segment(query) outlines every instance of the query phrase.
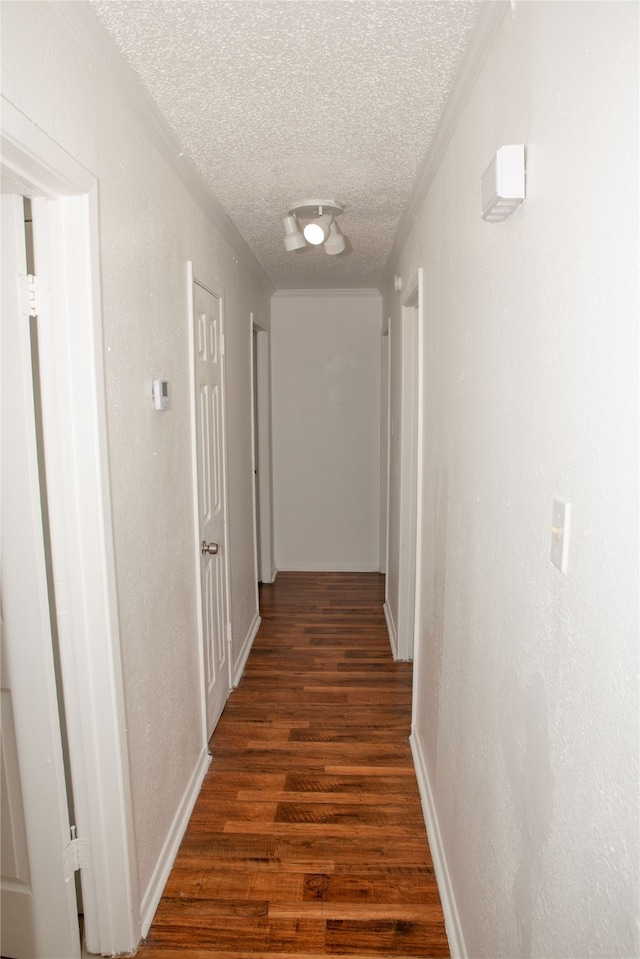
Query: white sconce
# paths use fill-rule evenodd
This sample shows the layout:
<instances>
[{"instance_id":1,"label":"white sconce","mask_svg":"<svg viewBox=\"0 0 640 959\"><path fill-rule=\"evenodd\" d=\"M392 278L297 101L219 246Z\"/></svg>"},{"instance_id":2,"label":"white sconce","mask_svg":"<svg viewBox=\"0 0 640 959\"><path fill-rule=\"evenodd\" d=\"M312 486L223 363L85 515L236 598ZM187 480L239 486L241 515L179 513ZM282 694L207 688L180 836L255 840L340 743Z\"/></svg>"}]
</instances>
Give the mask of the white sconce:
<instances>
[{"instance_id":1,"label":"white sconce","mask_svg":"<svg viewBox=\"0 0 640 959\"><path fill-rule=\"evenodd\" d=\"M482 177L482 217L489 222L498 222L504 220L513 213L525 198L525 145L519 144L500 147Z\"/></svg>"}]
</instances>

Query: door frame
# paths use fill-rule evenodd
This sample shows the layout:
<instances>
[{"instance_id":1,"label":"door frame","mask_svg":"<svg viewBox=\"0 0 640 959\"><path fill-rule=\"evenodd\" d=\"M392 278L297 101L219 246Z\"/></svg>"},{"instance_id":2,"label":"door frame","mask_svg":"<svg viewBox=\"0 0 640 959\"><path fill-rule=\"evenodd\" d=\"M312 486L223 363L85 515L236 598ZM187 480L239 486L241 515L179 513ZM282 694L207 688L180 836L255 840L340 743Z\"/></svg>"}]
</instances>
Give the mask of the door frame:
<instances>
[{"instance_id":1,"label":"door frame","mask_svg":"<svg viewBox=\"0 0 640 959\"><path fill-rule=\"evenodd\" d=\"M400 500L400 537L398 590L397 658L404 661L413 660L414 654L418 594L418 560L422 547L422 507L421 496L423 467L422 456L422 414L423 380L422 345L423 333L423 271L420 267L417 276L402 304L402 385Z\"/></svg>"},{"instance_id":2,"label":"door frame","mask_svg":"<svg viewBox=\"0 0 640 959\"><path fill-rule=\"evenodd\" d=\"M2 168L25 195L34 199L34 224L38 254L52 283L41 310L40 368L43 405L43 430L64 701L77 835L90 843L92 867L80 870L85 920L85 943L90 952L108 954L131 952L140 943L140 909L127 744L110 493L100 283L97 179L2 96L0 109Z\"/></svg>"},{"instance_id":3,"label":"door frame","mask_svg":"<svg viewBox=\"0 0 640 959\"><path fill-rule=\"evenodd\" d=\"M229 690L233 689L233 647L231 629L231 575L229 545L228 464L227 440L225 332L224 290L215 280L192 261L187 261L188 310L189 320L190 418L192 458L192 491L194 534L194 576L196 587L196 607L199 654L202 727L205 745L208 741L206 689L206 673L204 651L204 625L202 611L202 588L200 570L201 557L200 541L197 444L197 427L195 361L196 346L195 341L194 318L195 306L194 285L199 285L220 300L221 337L223 344L221 359L221 406L222 430L221 445L223 460L221 471L224 503L224 539L221 559L225 566L225 595L226 613L225 622L227 649L227 661Z\"/></svg>"},{"instance_id":4,"label":"door frame","mask_svg":"<svg viewBox=\"0 0 640 959\"><path fill-rule=\"evenodd\" d=\"M388 536L389 528L390 453L391 418L390 397L391 361L390 350L390 321L387 317L383 322L381 333L381 444L380 471L380 556L379 569L380 573L386 575L388 571L389 561Z\"/></svg>"},{"instance_id":5,"label":"door frame","mask_svg":"<svg viewBox=\"0 0 640 959\"><path fill-rule=\"evenodd\" d=\"M276 577L273 544L272 475L271 452L270 356L270 334L251 312L250 317L252 383L252 454L255 459L257 449L257 462L252 460L253 469L257 471L257 520L259 527L255 532L255 547L257 567L256 578L264 583L272 583Z\"/></svg>"}]
</instances>

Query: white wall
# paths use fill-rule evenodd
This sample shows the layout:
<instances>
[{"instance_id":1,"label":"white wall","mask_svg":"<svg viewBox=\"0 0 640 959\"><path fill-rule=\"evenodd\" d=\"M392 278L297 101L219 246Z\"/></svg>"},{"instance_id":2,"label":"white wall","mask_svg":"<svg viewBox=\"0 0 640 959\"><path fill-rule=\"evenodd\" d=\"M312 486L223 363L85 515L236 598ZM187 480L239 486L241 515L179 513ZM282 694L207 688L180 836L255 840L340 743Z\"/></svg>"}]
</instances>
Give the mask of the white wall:
<instances>
[{"instance_id":1,"label":"white wall","mask_svg":"<svg viewBox=\"0 0 640 959\"><path fill-rule=\"evenodd\" d=\"M517 3L507 11L497 42L489 54L395 269L406 285L421 264L425 269L426 371L423 577L419 585L422 610L416 668L415 753L455 951L473 957L623 957L639 955L638 911L638 11L636 3ZM486 224L479 215L480 176L500 144L527 144L527 201L504 224ZM558 494L573 503L569 571L563 576L549 561L552 500ZM399 298L387 290L384 305L396 328L400 322Z\"/></svg>"},{"instance_id":2,"label":"white wall","mask_svg":"<svg viewBox=\"0 0 640 959\"><path fill-rule=\"evenodd\" d=\"M380 464L381 297L376 292L335 292L313 294L279 293L272 300L272 385L275 566L287 570L379 570Z\"/></svg>"},{"instance_id":3,"label":"white wall","mask_svg":"<svg viewBox=\"0 0 640 959\"><path fill-rule=\"evenodd\" d=\"M2 86L4 95L99 179L101 269L109 446L118 596L140 899L148 905L152 901L154 876L166 838L203 748L195 586L197 573L192 508L187 281L186 261L193 260L224 288L226 310L232 623L236 656L256 616L252 517L250 312L268 318L271 287L231 247L174 174L169 163L153 145L130 106L55 14L55 3L6 3L2 5ZM150 399L151 380L162 375L170 380L171 410L155 414Z\"/></svg>"}]
</instances>

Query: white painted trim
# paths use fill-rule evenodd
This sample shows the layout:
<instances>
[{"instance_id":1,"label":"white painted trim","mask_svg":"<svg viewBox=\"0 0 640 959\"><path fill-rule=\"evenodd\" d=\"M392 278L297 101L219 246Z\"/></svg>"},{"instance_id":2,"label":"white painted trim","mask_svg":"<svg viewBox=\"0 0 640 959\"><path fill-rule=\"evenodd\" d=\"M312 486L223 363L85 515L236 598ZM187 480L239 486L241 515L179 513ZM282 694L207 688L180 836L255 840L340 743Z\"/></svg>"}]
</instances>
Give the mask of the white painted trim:
<instances>
[{"instance_id":1,"label":"white painted trim","mask_svg":"<svg viewBox=\"0 0 640 959\"><path fill-rule=\"evenodd\" d=\"M257 337L257 332L254 325L254 315L252 311L249 315L250 380L251 424L251 440L252 498L254 558L254 587L255 609L259 609L259 602L258 581L261 577L261 558L259 554L261 550L261 541L258 535L260 522L259 516L260 508L260 492L258 486L258 458L256 450L258 429L257 416L257 391L255 387L256 375L257 350L254 350L254 343ZM235 675L235 666L232 674Z\"/></svg>"},{"instance_id":2,"label":"white painted trim","mask_svg":"<svg viewBox=\"0 0 640 959\"><path fill-rule=\"evenodd\" d=\"M130 953L140 941L139 905L120 648L108 462L100 290L97 180L3 97L1 115L3 164L24 187L26 196L50 198L35 201L36 258L51 275L50 314L41 325L41 376L44 412L44 439L65 710L78 835L92 844L92 869L81 870L87 946L91 952L109 954Z\"/></svg>"},{"instance_id":3,"label":"white painted trim","mask_svg":"<svg viewBox=\"0 0 640 959\"><path fill-rule=\"evenodd\" d=\"M147 93L133 70L126 62L112 39L102 28L90 4L69 0L57 0L49 5L79 42L91 61L92 69L97 66L134 112L153 143L199 206L239 256L243 263L270 292L274 290L273 285L247 243L184 152L183 147Z\"/></svg>"},{"instance_id":4,"label":"white painted trim","mask_svg":"<svg viewBox=\"0 0 640 959\"><path fill-rule=\"evenodd\" d=\"M414 669L413 673L414 685L412 697L412 721L415 727L415 720L418 696L416 686L417 678L420 674L419 664L423 641L422 576L425 526L424 481L427 466L425 458L425 399L426 341L425 320L424 269L419 267L417 282L417 309L418 339L417 350L418 354L417 367L417 439L416 462L416 524L415 569L414 637L413 650Z\"/></svg>"},{"instance_id":5,"label":"white painted trim","mask_svg":"<svg viewBox=\"0 0 640 959\"><path fill-rule=\"evenodd\" d=\"M371 564L349 563L285 563L281 559L279 569L282 572L372 572L379 573L379 567L377 562Z\"/></svg>"},{"instance_id":6,"label":"white painted trim","mask_svg":"<svg viewBox=\"0 0 640 959\"><path fill-rule=\"evenodd\" d=\"M392 611L387 601L386 600L383 607L392 653L394 660L398 660L398 644L397 631L393 617Z\"/></svg>"},{"instance_id":7,"label":"white painted trim","mask_svg":"<svg viewBox=\"0 0 640 959\"><path fill-rule=\"evenodd\" d=\"M278 290L273 294L273 298L307 297L356 297L361 298L365 297L380 298L381 295L378 289L367 288L361 289L350 288L346 289L302 289Z\"/></svg>"},{"instance_id":8,"label":"white painted trim","mask_svg":"<svg viewBox=\"0 0 640 959\"><path fill-rule=\"evenodd\" d=\"M141 909L142 937L146 937L151 925L168 878L176 858L182 838L186 830L211 760L211 757L206 747L201 752L180 802L149 883L142 899Z\"/></svg>"},{"instance_id":9,"label":"white painted trim","mask_svg":"<svg viewBox=\"0 0 640 959\"><path fill-rule=\"evenodd\" d=\"M252 646L261 624L261 617L257 612L243 643L237 660L234 669L232 680L232 688L235 689L238 685L242 677Z\"/></svg>"},{"instance_id":10,"label":"white painted trim","mask_svg":"<svg viewBox=\"0 0 640 959\"><path fill-rule=\"evenodd\" d=\"M380 421L380 510L380 548L379 571L386 575L388 564L388 517L389 457L389 439L390 419L389 394L390 370L389 366L390 352L390 339L387 322L382 331L380 343L381 348L380 381L381 388Z\"/></svg>"},{"instance_id":11,"label":"white painted trim","mask_svg":"<svg viewBox=\"0 0 640 959\"><path fill-rule=\"evenodd\" d=\"M398 225L391 250L382 272L381 288L392 282L396 264L413 226L415 214L426 196L435 177L455 130L466 103L507 12L513 6L508 0L486 0L479 4L480 11L469 42L465 51L449 94L436 131L423 164L419 171L412 191Z\"/></svg>"},{"instance_id":12,"label":"white painted trim","mask_svg":"<svg viewBox=\"0 0 640 959\"><path fill-rule=\"evenodd\" d=\"M467 959L467 952L461 923L457 907L453 885L448 867L442 835L440 829L434 797L420 739L414 727L410 737L410 742L427 833L436 878L445 920L445 924L452 959Z\"/></svg>"},{"instance_id":13,"label":"white painted trim","mask_svg":"<svg viewBox=\"0 0 640 959\"><path fill-rule=\"evenodd\" d=\"M251 339L253 351L253 333L256 332L256 355L252 357L252 390L254 381L253 367L256 363L257 395L252 408L257 416L258 450L258 497L260 529L260 554L258 558L259 578L262 582L269 582L273 563L273 521L271 435L270 370L270 335L251 314ZM252 449L255 449L255 444L252 437Z\"/></svg>"},{"instance_id":14,"label":"white painted trim","mask_svg":"<svg viewBox=\"0 0 640 959\"><path fill-rule=\"evenodd\" d=\"M419 281L417 277L402 305L402 350L400 448L400 478L398 584L397 636L397 657L403 661L413 660L415 641L416 568L417 526L417 461L418 389L419 293Z\"/></svg>"}]
</instances>

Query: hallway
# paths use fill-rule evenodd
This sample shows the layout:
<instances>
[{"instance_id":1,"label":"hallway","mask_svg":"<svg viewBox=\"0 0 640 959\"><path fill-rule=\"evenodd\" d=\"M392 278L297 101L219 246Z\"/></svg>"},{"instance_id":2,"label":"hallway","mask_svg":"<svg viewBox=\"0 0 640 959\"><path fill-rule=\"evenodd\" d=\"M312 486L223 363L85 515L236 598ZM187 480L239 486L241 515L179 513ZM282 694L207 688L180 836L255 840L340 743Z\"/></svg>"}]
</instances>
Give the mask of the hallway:
<instances>
[{"instance_id":1,"label":"hallway","mask_svg":"<svg viewBox=\"0 0 640 959\"><path fill-rule=\"evenodd\" d=\"M262 622L240 686L232 693L210 744L213 758L148 937L137 954L142 959L277 956L281 959L336 955L358 959L370 957L446 957L449 953L408 740L411 716L411 665L392 661L383 613L384 577L375 573L282 573L274 584L261 587L260 603Z\"/></svg>"}]
</instances>

